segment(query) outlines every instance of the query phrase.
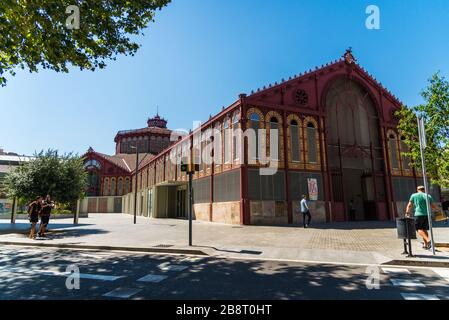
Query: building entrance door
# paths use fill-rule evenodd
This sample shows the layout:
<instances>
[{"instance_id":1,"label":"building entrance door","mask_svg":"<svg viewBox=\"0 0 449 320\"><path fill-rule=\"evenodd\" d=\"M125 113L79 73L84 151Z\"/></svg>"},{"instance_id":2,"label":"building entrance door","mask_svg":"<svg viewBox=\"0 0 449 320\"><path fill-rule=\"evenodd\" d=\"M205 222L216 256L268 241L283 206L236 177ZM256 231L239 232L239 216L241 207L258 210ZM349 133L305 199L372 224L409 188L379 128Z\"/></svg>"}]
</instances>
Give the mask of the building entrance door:
<instances>
[{"instance_id":1,"label":"building entrance door","mask_svg":"<svg viewBox=\"0 0 449 320\"><path fill-rule=\"evenodd\" d=\"M179 218L186 218L186 190L180 189L178 189L177 192L177 198L176 217Z\"/></svg>"},{"instance_id":2,"label":"building entrance door","mask_svg":"<svg viewBox=\"0 0 449 320\"><path fill-rule=\"evenodd\" d=\"M327 155L329 168L332 173L331 182L333 190L332 207L333 218L338 221L345 220L369 220L378 219L379 215L376 202L383 191L381 177L383 158L378 111L375 102L366 88L355 81L347 78L342 77L335 80L328 90L326 97L326 137L328 149Z\"/></svg>"}]
</instances>

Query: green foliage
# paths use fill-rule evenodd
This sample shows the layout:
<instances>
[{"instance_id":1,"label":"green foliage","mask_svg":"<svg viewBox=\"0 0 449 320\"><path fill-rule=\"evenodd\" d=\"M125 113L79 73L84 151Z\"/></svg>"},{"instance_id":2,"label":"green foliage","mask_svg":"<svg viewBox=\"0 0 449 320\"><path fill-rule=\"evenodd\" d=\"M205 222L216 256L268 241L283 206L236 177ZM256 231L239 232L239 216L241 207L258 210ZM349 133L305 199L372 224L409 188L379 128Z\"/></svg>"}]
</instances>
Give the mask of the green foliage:
<instances>
[{"instance_id":1,"label":"green foliage","mask_svg":"<svg viewBox=\"0 0 449 320\"><path fill-rule=\"evenodd\" d=\"M35 156L35 160L29 162L16 168L7 174L4 180L4 189L8 196L12 198L15 197L28 202L35 199L38 196L43 196L50 194L53 200L63 204L68 203L73 203L78 199L83 197L87 182L87 175L83 166L83 159L72 154L67 154L59 156L57 151L49 150L46 152L41 152Z\"/></svg>"},{"instance_id":2,"label":"green foliage","mask_svg":"<svg viewBox=\"0 0 449 320\"><path fill-rule=\"evenodd\" d=\"M421 170L421 159L419 145L419 138L417 124L417 116L424 117L426 129L427 147L425 151L425 156L427 171L432 182L443 187L449 187L449 82L437 72L430 78L428 87L424 89L421 95L424 99L426 103L410 108L404 107L396 113L400 118L399 129L406 139L405 141L411 151L407 154L412 160L412 164L419 170Z\"/></svg>"},{"instance_id":3,"label":"green foliage","mask_svg":"<svg viewBox=\"0 0 449 320\"><path fill-rule=\"evenodd\" d=\"M5 72L9 72L12 76L16 67L27 69L31 72L38 72L38 66L60 72L69 72L68 65L94 71L97 68L105 68L107 59L115 60L117 55L134 55L140 46L129 38L130 36L142 34L142 30L150 23L154 21L155 12L166 6L170 0L60 0L0 0L0 85L4 86L6 82ZM66 8L70 5L77 5L80 10L80 30L71 30L65 27L66 20L70 15L66 13Z\"/></svg>"}]
</instances>

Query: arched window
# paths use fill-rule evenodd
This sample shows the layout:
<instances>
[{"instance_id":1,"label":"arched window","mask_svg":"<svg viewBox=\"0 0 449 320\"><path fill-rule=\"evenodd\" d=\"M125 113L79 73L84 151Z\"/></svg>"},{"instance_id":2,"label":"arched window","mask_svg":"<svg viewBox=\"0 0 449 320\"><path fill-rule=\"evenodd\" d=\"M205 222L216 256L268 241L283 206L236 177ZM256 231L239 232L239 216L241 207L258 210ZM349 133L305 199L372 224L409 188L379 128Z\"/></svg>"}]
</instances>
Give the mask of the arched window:
<instances>
[{"instance_id":1,"label":"arched window","mask_svg":"<svg viewBox=\"0 0 449 320\"><path fill-rule=\"evenodd\" d=\"M240 144L241 138L238 134L239 124L239 116L236 112L233 117L232 125L233 133L233 139L232 143L233 149L233 160L235 161L239 159L240 159Z\"/></svg>"},{"instance_id":2,"label":"arched window","mask_svg":"<svg viewBox=\"0 0 449 320\"><path fill-rule=\"evenodd\" d=\"M281 134L281 129L279 124L279 120L275 117L271 117L270 120L270 158L274 160L279 160L281 155L281 138L280 140ZM273 140L271 136L272 133L271 130L276 130L277 134L277 141ZM277 152L273 151L271 144L275 142L277 142Z\"/></svg>"},{"instance_id":3,"label":"arched window","mask_svg":"<svg viewBox=\"0 0 449 320\"><path fill-rule=\"evenodd\" d=\"M111 196L115 196L116 194L116 178L112 178L111 180L110 193Z\"/></svg>"},{"instance_id":4,"label":"arched window","mask_svg":"<svg viewBox=\"0 0 449 320\"><path fill-rule=\"evenodd\" d=\"M131 193L130 192L130 179L131 178L127 177L125 179L125 194Z\"/></svg>"},{"instance_id":5,"label":"arched window","mask_svg":"<svg viewBox=\"0 0 449 320\"><path fill-rule=\"evenodd\" d=\"M399 161L399 155L398 151L397 138L395 134L391 133L388 136L388 145L390 153L391 165L391 166L393 170L400 170Z\"/></svg>"},{"instance_id":6,"label":"arched window","mask_svg":"<svg viewBox=\"0 0 449 320\"><path fill-rule=\"evenodd\" d=\"M307 162L310 163L317 163L317 137L315 124L311 122L308 122L306 127L307 141Z\"/></svg>"},{"instance_id":7,"label":"arched window","mask_svg":"<svg viewBox=\"0 0 449 320\"><path fill-rule=\"evenodd\" d=\"M123 194L123 179L121 176L119 179L118 177L117 190L117 194L118 196L122 196Z\"/></svg>"},{"instance_id":8,"label":"arched window","mask_svg":"<svg viewBox=\"0 0 449 320\"><path fill-rule=\"evenodd\" d=\"M401 152L402 166L404 170L409 170L410 168L410 158L403 154L409 152L409 150L408 146L405 141L406 140L404 136L401 136L401 140L400 142L401 148Z\"/></svg>"},{"instance_id":9,"label":"arched window","mask_svg":"<svg viewBox=\"0 0 449 320\"><path fill-rule=\"evenodd\" d=\"M148 151L149 153L149 140L147 135L144 139L144 143L143 152L147 153Z\"/></svg>"},{"instance_id":10,"label":"arched window","mask_svg":"<svg viewBox=\"0 0 449 320\"><path fill-rule=\"evenodd\" d=\"M108 196L110 191L109 184L109 178L105 178L103 184L103 194L104 196Z\"/></svg>"},{"instance_id":11,"label":"arched window","mask_svg":"<svg viewBox=\"0 0 449 320\"><path fill-rule=\"evenodd\" d=\"M291 157L291 161L294 162L300 162L301 147L300 134L300 127L297 121L293 119L290 123L290 137Z\"/></svg>"},{"instance_id":12,"label":"arched window","mask_svg":"<svg viewBox=\"0 0 449 320\"><path fill-rule=\"evenodd\" d=\"M223 125L223 131L224 159L224 163L228 165L231 161L231 143L230 136L231 138L230 119L226 118Z\"/></svg>"},{"instance_id":13,"label":"arched window","mask_svg":"<svg viewBox=\"0 0 449 320\"><path fill-rule=\"evenodd\" d=\"M244 134L243 142L246 137L247 141L247 148L248 160L249 164L257 164L260 158L260 157L265 157L261 150L265 150L265 142L266 138L262 139L260 135L260 129L264 129L266 121L264 116L262 112L256 108L250 108L246 114L246 130Z\"/></svg>"},{"instance_id":14,"label":"arched window","mask_svg":"<svg viewBox=\"0 0 449 320\"><path fill-rule=\"evenodd\" d=\"M259 147L260 142L259 139L260 119L261 121L260 116L256 113L252 113L250 117L250 123L251 129L253 129L254 130L255 138L253 142L249 142L248 145L250 146L249 149L249 154L252 159L258 159L259 157Z\"/></svg>"}]
</instances>

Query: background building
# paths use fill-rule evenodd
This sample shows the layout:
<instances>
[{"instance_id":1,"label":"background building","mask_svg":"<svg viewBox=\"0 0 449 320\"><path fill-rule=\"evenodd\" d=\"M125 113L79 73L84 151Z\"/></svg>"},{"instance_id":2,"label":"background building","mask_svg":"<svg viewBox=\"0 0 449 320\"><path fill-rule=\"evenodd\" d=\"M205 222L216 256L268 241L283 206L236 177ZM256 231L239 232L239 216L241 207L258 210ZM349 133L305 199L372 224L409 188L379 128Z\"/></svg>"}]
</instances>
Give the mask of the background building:
<instances>
[{"instance_id":1,"label":"background building","mask_svg":"<svg viewBox=\"0 0 449 320\"><path fill-rule=\"evenodd\" d=\"M410 166L410 161L404 154L407 148L397 127L398 119L394 114L403 104L355 61L350 49L341 59L248 94L241 94L238 100L201 125L201 141L196 140L193 133L173 144L157 145L152 149L151 141L165 139L166 123L155 117L145 129L119 132L115 138L117 154L112 157L89 151L86 156L86 167L90 174L96 172L90 188L100 195L122 195L122 211L132 213L134 204L132 193L137 170L138 213L145 216L160 217L185 217L187 198L187 175L180 170L180 163L193 162L201 164L194 178L194 211L196 219L235 224L269 224L284 225L299 222L298 204L302 194L313 196L311 207L315 222L345 221L350 219L350 208L355 209L355 220L389 220L403 214L410 195L422 181L421 175ZM256 148L266 147L267 154L262 156L277 164L279 169L275 175L259 175L259 169L265 166L259 154L251 154L247 140L241 141L228 134L226 129L256 130L261 129L279 129L278 157L270 159L270 137L255 140ZM191 146L208 144L212 137L212 128L221 132L221 163L204 164L198 155L191 152ZM142 155L146 159L136 169L130 152L134 142L150 153ZM435 186L431 191L439 200L439 189ZM239 145L244 146L239 153Z\"/></svg>"},{"instance_id":2,"label":"background building","mask_svg":"<svg viewBox=\"0 0 449 320\"><path fill-rule=\"evenodd\" d=\"M16 153L10 152L6 152L2 149L0 149L0 186L2 182L5 175L16 167L26 162L29 162L32 158L28 156L19 155ZM12 209L12 205L13 201L11 199L7 199L5 194L2 193L0 188L0 214L11 213ZM22 207L18 210L23 209Z\"/></svg>"}]
</instances>

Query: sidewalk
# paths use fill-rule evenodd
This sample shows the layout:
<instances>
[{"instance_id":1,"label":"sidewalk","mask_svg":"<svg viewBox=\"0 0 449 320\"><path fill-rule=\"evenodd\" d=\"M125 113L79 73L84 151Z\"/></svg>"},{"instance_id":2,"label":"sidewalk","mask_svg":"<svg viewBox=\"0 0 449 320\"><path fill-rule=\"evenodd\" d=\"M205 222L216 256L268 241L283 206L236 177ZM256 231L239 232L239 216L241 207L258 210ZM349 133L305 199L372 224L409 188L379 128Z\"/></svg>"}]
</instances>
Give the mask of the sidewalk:
<instances>
[{"instance_id":1,"label":"sidewalk","mask_svg":"<svg viewBox=\"0 0 449 320\"><path fill-rule=\"evenodd\" d=\"M204 254L226 258L243 258L288 260L337 263L372 264L380 264L396 260L419 262L449 262L449 250L439 248L436 257L432 257L431 252L421 249L420 242L413 240L413 253L417 256L411 259L401 255L403 248L402 240L397 239L394 222L351 222L314 225L308 229L296 227L237 226L197 221L193 222L193 247L188 247L188 222L184 220L168 219L151 219L138 217L136 226L133 222L133 216L116 214L92 214L87 218L82 218L79 225L73 225L72 219L51 220L49 240L29 240L26 235L30 224L24 220L18 220L14 226L7 221L0 221L0 244L28 244L48 246L61 246L79 248L89 247L107 249L121 249L157 252ZM434 229L436 242L449 243L449 229L446 225Z\"/></svg>"}]
</instances>

